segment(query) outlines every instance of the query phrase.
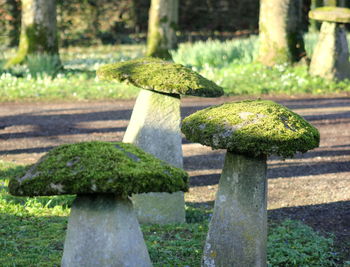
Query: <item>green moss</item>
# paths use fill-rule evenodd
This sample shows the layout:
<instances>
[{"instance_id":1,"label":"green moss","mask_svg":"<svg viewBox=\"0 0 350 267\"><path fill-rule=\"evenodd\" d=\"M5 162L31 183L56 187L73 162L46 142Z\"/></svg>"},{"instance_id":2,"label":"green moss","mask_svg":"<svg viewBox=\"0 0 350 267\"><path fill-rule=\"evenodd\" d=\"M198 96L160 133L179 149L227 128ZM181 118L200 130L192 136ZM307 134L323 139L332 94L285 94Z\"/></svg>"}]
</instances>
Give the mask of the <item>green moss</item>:
<instances>
[{"instance_id":1,"label":"green moss","mask_svg":"<svg viewBox=\"0 0 350 267\"><path fill-rule=\"evenodd\" d=\"M215 97L223 95L223 89L211 81L208 80L196 72L179 64L176 64L155 58L147 57L134 60L105 65L97 70L97 76L102 79L107 80L115 80L121 82L126 81L140 88L173 94L189 95L211 97Z\"/></svg>"},{"instance_id":2,"label":"green moss","mask_svg":"<svg viewBox=\"0 0 350 267\"><path fill-rule=\"evenodd\" d=\"M315 20L332 22L339 23L350 23L350 10L349 8L345 8L328 6L326 7L322 7L314 9L309 12L309 16L310 18Z\"/></svg>"},{"instance_id":3,"label":"green moss","mask_svg":"<svg viewBox=\"0 0 350 267\"><path fill-rule=\"evenodd\" d=\"M211 107L199 111L185 118L182 123L182 131L189 140L210 146L215 149L223 148L233 152L255 157L274 154L284 157L291 157L297 152L305 152L318 146L320 137L318 130L301 117L287 108L272 101L256 100L246 100L248 101L234 102Z\"/></svg>"},{"instance_id":4,"label":"green moss","mask_svg":"<svg viewBox=\"0 0 350 267\"><path fill-rule=\"evenodd\" d=\"M181 169L173 167L149 154L131 144L127 144L119 142L109 143L108 142L86 142L74 144L61 145L53 149L28 171L26 175L21 178L12 179L9 184L10 194L24 196L54 195L67 194L85 194L110 193L125 197L135 193L158 192L167 192L186 191L188 186L188 174Z\"/></svg>"}]
</instances>

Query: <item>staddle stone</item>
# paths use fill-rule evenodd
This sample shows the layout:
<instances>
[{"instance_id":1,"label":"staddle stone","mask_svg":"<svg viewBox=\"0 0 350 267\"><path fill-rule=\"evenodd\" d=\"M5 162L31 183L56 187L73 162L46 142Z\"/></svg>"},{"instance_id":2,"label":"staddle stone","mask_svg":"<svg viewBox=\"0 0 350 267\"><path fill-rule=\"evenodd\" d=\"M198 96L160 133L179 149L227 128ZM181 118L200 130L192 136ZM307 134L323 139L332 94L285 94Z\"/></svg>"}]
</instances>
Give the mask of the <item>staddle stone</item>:
<instances>
[{"instance_id":1,"label":"staddle stone","mask_svg":"<svg viewBox=\"0 0 350 267\"><path fill-rule=\"evenodd\" d=\"M134 267L148 267L152 266L137 219L133 211L132 205L130 201L126 199L119 199L112 195L103 195L85 196L81 195L76 198L73 204L69 220L62 261L62 267Z\"/></svg>"},{"instance_id":2,"label":"staddle stone","mask_svg":"<svg viewBox=\"0 0 350 267\"><path fill-rule=\"evenodd\" d=\"M131 143L160 159L176 167L183 168L182 142L180 128L181 117L180 116L180 97L162 94L157 92L146 90L141 90L135 104L129 124L123 139L124 143ZM133 195L132 199L136 213L140 223L153 223L157 224L178 223L185 223L185 217L184 194L181 190L175 193L147 193L139 195Z\"/></svg>"},{"instance_id":3,"label":"staddle stone","mask_svg":"<svg viewBox=\"0 0 350 267\"><path fill-rule=\"evenodd\" d=\"M267 201L266 158L253 158L228 152L226 155L224 167L220 180L214 208L214 212L210 224L204 251L202 262L202 266L209 267L215 266L220 267L236 266L241 267L261 267L266 266L267 218Z\"/></svg>"},{"instance_id":4,"label":"staddle stone","mask_svg":"<svg viewBox=\"0 0 350 267\"><path fill-rule=\"evenodd\" d=\"M310 11L309 16L310 18L323 21L320 31L319 39L312 56L309 71L311 75L318 76L332 80L341 80L350 78L349 50L346 35L346 31L344 27L341 23L350 23L350 9L346 8L328 7L323 7Z\"/></svg>"},{"instance_id":5,"label":"staddle stone","mask_svg":"<svg viewBox=\"0 0 350 267\"><path fill-rule=\"evenodd\" d=\"M338 23L350 23L350 9L348 8L334 7L328 6L326 7L322 7L314 9L309 12L309 18L316 20L323 21L333 22Z\"/></svg>"}]
</instances>

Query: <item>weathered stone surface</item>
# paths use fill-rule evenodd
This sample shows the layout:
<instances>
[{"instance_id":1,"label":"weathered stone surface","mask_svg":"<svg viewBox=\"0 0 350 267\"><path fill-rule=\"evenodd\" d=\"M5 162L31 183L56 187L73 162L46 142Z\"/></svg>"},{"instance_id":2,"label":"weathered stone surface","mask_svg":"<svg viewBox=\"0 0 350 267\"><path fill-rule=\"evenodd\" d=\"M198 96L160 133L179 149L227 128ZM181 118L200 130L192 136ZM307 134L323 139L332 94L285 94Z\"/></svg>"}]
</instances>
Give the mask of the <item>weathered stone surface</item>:
<instances>
[{"instance_id":1,"label":"weathered stone surface","mask_svg":"<svg viewBox=\"0 0 350 267\"><path fill-rule=\"evenodd\" d=\"M134 145L120 142L109 142L94 141L74 144L67 144L56 147L50 151L22 177L10 180L9 189L11 194L23 196L57 195L66 194L85 194L108 193L126 197L134 193L159 192L174 192L187 189L188 174L181 169L169 165Z\"/></svg>"},{"instance_id":2,"label":"weathered stone surface","mask_svg":"<svg viewBox=\"0 0 350 267\"><path fill-rule=\"evenodd\" d=\"M210 107L196 112L185 118L182 123L182 131L188 140L210 146L215 149L226 149L232 152L249 155L254 157L264 155L278 155L284 157L291 157L297 152L305 152L310 149L318 147L320 138L318 130L297 114L285 107L272 101L262 100L248 100L244 101L232 102Z\"/></svg>"},{"instance_id":3,"label":"weathered stone surface","mask_svg":"<svg viewBox=\"0 0 350 267\"><path fill-rule=\"evenodd\" d=\"M316 20L323 21L333 22L338 23L350 23L350 9L348 8L334 7L328 6L326 7L322 7L314 9L309 12L309 18Z\"/></svg>"},{"instance_id":4,"label":"weathered stone surface","mask_svg":"<svg viewBox=\"0 0 350 267\"><path fill-rule=\"evenodd\" d=\"M122 142L133 144L174 166L182 168L183 164L182 147L182 141L180 129L180 124L181 120L180 113L180 98L166 95L146 90L142 90L137 98L129 124ZM159 202L155 201L157 194L153 193L149 196L149 204L146 196L133 197L134 204L140 223L155 223L184 222L185 220L183 193L171 194L159 194ZM151 218L149 214L159 214Z\"/></svg>"},{"instance_id":5,"label":"weathered stone surface","mask_svg":"<svg viewBox=\"0 0 350 267\"><path fill-rule=\"evenodd\" d=\"M146 57L127 61L103 65L96 71L97 75L100 79L122 82L128 82L140 88L170 94L190 95L208 97L217 97L223 95L224 92L222 88L191 69L181 65L159 59L159 58Z\"/></svg>"},{"instance_id":6,"label":"weathered stone surface","mask_svg":"<svg viewBox=\"0 0 350 267\"><path fill-rule=\"evenodd\" d=\"M220 180L214 208L214 212L210 224L202 260L202 266L209 267L226 267L231 266L248 267L266 267L267 220L267 193L266 170L266 159L251 158L240 155L236 155L228 152L226 155L224 167Z\"/></svg>"},{"instance_id":7,"label":"weathered stone surface","mask_svg":"<svg viewBox=\"0 0 350 267\"><path fill-rule=\"evenodd\" d=\"M184 205L185 207L184 194L182 191L180 191L173 193L151 193L137 194L132 196L134 207L135 212L140 222L148 224L160 224L181 223L185 223L185 212Z\"/></svg>"},{"instance_id":8,"label":"weathered stone surface","mask_svg":"<svg viewBox=\"0 0 350 267\"><path fill-rule=\"evenodd\" d=\"M62 267L97 267L148 267L152 266L139 224L133 210L130 200L120 199L110 195L98 195L88 196L86 195L77 197L73 204L69 220L62 261Z\"/></svg>"},{"instance_id":9,"label":"weathered stone surface","mask_svg":"<svg viewBox=\"0 0 350 267\"><path fill-rule=\"evenodd\" d=\"M170 164L179 168L182 168L182 143L180 127L181 120L180 113L180 97L174 97L146 90L141 90L139 95L135 103L130 121L124 136L123 142L133 144L145 151Z\"/></svg>"},{"instance_id":10,"label":"weathered stone surface","mask_svg":"<svg viewBox=\"0 0 350 267\"><path fill-rule=\"evenodd\" d=\"M323 77L327 79L338 79L336 80L350 79L350 71L349 54L348 45L346 37L346 31L344 27L335 23L329 22L323 22L321 28L319 39L314 51L311 61L309 71L311 75L319 76Z\"/></svg>"}]
</instances>

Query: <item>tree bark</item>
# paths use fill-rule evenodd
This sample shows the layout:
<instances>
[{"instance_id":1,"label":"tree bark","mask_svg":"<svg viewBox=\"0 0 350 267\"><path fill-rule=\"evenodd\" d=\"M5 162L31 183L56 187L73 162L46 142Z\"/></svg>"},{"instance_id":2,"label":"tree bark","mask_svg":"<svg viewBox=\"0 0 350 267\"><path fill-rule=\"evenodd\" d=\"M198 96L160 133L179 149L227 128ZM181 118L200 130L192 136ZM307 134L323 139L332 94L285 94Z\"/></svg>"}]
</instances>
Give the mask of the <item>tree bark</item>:
<instances>
[{"instance_id":1,"label":"tree bark","mask_svg":"<svg viewBox=\"0 0 350 267\"><path fill-rule=\"evenodd\" d=\"M264 65L271 66L278 64L291 63L299 61L305 54L304 42L303 42L301 22L301 10L302 0L261 0L260 11L259 25L260 43L258 60Z\"/></svg>"},{"instance_id":2,"label":"tree bark","mask_svg":"<svg viewBox=\"0 0 350 267\"><path fill-rule=\"evenodd\" d=\"M171 59L171 56L168 50L176 48L176 32L178 21L178 0L152 0L150 9L149 14L149 21L147 43L147 56L157 57L165 59Z\"/></svg>"},{"instance_id":3,"label":"tree bark","mask_svg":"<svg viewBox=\"0 0 350 267\"><path fill-rule=\"evenodd\" d=\"M54 54L58 54L58 47L56 23L56 0L22 0L22 9L21 32L18 50L16 56L7 62L6 67L23 62L29 54L41 53Z\"/></svg>"}]
</instances>

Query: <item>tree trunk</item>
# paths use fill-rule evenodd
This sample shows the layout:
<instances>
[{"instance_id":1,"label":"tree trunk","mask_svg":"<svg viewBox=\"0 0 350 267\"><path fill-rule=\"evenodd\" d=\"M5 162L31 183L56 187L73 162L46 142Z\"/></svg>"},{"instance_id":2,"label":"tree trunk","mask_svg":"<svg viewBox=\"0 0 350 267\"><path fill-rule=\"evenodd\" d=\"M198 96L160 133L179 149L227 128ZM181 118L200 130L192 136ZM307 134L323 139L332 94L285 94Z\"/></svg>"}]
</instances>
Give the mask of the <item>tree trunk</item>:
<instances>
[{"instance_id":1,"label":"tree trunk","mask_svg":"<svg viewBox=\"0 0 350 267\"><path fill-rule=\"evenodd\" d=\"M261 0L260 11L259 25L260 43L258 60L264 65L271 66L278 64L291 63L299 61L305 54L304 42L303 42L301 22L301 10L302 0Z\"/></svg>"},{"instance_id":2,"label":"tree trunk","mask_svg":"<svg viewBox=\"0 0 350 267\"><path fill-rule=\"evenodd\" d=\"M168 50L176 48L176 30L178 22L178 0L152 0L150 9L149 14L149 21L147 43L147 56L152 56L161 58L166 59L171 59L171 56Z\"/></svg>"},{"instance_id":3,"label":"tree trunk","mask_svg":"<svg viewBox=\"0 0 350 267\"><path fill-rule=\"evenodd\" d=\"M18 51L16 56L7 62L6 67L23 62L29 54L41 53L54 54L58 54L58 48L56 24L56 0L22 0L22 12L21 31Z\"/></svg>"}]
</instances>

